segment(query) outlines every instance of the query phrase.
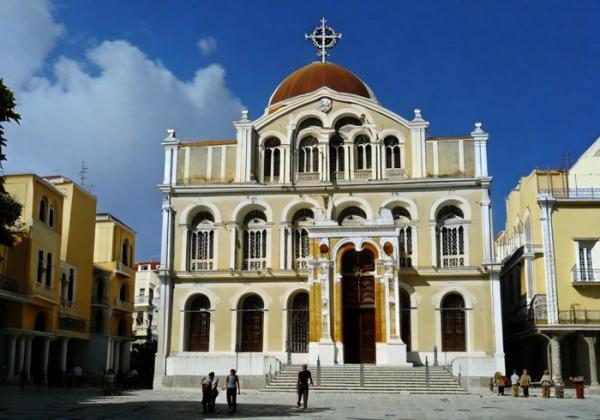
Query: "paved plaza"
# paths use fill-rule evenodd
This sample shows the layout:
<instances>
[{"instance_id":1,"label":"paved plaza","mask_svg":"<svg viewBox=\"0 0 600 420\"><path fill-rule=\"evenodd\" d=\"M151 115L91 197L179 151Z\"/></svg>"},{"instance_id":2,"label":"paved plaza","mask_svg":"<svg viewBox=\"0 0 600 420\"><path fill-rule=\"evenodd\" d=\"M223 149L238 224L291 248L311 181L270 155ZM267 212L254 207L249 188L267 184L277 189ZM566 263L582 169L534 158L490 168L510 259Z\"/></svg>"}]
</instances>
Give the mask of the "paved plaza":
<instances>
[{"instance_id":1,"label":"paved plaza","mask_svg":"<svg viewBox=\"0 0 600 420\"><path fill-rule=\"evenodd\" d=\"M546 400L539 397L521 398L470 395L466 396L403 396L395 394L383 394L375 395L348 393L331 394L312 392L309 401L311 406L305 412L294 407L295 397L292 393L259 393L255 391L247 391L240 396L237 416L229 416L223 393L218 396L216 413L205 418L238 418L267 419L287 417L319 418L328 419L339 418L362 419L472 419L496 418L526 419L591 419L600 420L600 398L595 396L582 401L571 398ZM110 397L103 397L98 389L67 390L45 390L37 393L32 390L22 392L13 387L0 388L0 418L7 419L190 419L202 418L199 393L192 390L163 391L137 390Z\"/></svg>"}]
</instances>

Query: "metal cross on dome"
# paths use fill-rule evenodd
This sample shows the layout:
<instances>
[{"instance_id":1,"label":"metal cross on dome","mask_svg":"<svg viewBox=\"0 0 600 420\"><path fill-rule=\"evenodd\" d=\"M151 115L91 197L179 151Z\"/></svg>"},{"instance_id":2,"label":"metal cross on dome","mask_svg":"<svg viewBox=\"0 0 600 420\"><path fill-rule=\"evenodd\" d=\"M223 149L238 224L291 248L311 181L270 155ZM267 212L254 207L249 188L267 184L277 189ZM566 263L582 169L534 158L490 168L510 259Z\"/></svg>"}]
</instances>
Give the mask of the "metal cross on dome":
<instances>
[{"instance_id":1,"label":"metal cross on dome","mask_svg":"<svg viewBox=\"0 0 600 420\"><path fill-rule=\"evenodd\" d=\"M329 54L326 50L333 48L337 41L337 40L342 38L342 33L336 33L332 27L326 26L326 22L325 18L321 18L321 25L317 26L310 35L305 34L305 39L308 40L310 39L315 47L319 49L317 53L321 58L321 62L326 62L326 58Z\"/></svg>"}]
</instances>

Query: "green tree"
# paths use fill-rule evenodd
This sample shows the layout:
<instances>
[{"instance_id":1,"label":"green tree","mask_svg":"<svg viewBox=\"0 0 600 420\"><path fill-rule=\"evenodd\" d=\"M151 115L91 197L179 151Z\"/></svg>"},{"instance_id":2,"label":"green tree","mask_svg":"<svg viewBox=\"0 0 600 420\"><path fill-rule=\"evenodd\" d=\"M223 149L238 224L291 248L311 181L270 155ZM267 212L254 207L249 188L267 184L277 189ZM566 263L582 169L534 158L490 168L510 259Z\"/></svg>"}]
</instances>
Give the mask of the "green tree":
<instances>
[{"instance_id":1,"label":"green tree","mask_svg":"<svg viewBox=\"0 0 600 420\"><path fill-rule=\"evenodd\" d=\"M20 214L23 206L4 190L4 179L0 175L0 244L8 245L12 245L14 240L15 226ZM4 129L2 124L5 122L14 122L19 123L21 116L15 112L16 103L13 93L5 86L2 78L0 78L0 168L2 168L2 162L7 159L3 151L7 144L7 140L4 136Z\"/></svg>"}]
</instances>

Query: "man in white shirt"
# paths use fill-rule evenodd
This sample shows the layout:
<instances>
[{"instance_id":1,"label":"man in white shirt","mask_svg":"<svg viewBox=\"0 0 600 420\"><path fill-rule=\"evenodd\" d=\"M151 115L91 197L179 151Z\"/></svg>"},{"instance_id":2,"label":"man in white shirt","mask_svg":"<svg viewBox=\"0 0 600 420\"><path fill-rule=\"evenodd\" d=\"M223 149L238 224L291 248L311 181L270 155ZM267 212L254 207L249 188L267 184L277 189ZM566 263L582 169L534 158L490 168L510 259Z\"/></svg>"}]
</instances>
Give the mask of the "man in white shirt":
<instances>
[{"instance_id":1,"label":"man in white shirt","mask_svg":"<svg viewBox=\"0 0 600 420\"><path fill-rule=\"evenodd\" d=\"M518 386L519 388L519 376L516 372L516 370L513 370L513 374L511 376L512 392L512 396L514 397L518 397L519 395Z\"/></svg>"}]
</instances>

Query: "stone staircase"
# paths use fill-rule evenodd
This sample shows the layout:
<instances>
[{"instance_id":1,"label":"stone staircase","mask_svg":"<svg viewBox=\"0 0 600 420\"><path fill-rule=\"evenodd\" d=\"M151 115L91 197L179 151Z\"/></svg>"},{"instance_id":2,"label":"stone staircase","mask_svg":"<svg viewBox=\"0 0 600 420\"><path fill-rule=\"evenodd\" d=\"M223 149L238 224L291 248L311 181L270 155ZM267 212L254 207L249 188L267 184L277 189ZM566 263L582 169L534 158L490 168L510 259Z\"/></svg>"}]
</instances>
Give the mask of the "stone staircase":
<instances>
[{"instance_id":1,"label":"stone staircase","mask_svg":"<svg viewBox=\"0 0 600 420\"><path fill-rule=\"evenodd\" d=\"M429 367L429 383L427 387L426 367L393 367L369 365L364 365L364 380L362 386L360 382L360 365L321 366L320 386L317 386L317 370L314 366L311 370L315 386L311 388L311 392L337 392L384 393L413 394L468 394L468 391L461 387L455 380L453 376L442 367ZM283 365L280 373L273 376L262 392L295 392L298 372L300 369L300 365Z\"/></svg>"}]
</instances>

